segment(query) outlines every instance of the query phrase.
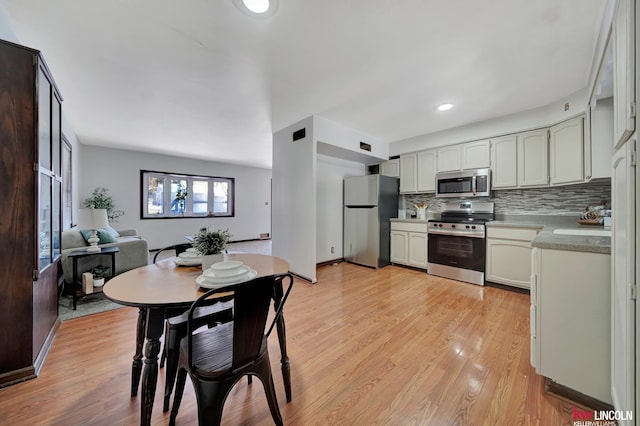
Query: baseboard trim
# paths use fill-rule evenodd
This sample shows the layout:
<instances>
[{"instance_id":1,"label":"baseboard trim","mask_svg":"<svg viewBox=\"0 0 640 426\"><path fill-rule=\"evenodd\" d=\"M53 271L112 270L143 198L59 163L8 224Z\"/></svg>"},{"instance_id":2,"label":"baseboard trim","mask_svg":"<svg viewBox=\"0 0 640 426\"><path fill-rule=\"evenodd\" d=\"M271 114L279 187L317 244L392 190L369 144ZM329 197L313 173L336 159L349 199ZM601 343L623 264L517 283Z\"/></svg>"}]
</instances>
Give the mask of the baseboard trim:
<instances>
[{"instance_id":1,"label":"baseboard trim","mask_svg":"<svg viewBox=\"0 0 640 426\"><path fill-rule=\"evenodd\" d=\"M339 258L337 259L324 261L316 264L316 267L320 267L337 264L338 263L344 262L344 258Z\"/></svg>"},{"instance_id":2,"label":"baseboard trim","mask_svg":"<svg viewBox=\"0 0 640 426\"><path fill-rule=\"evenodd\" d=\"M314 284L318 281L314 282L309 278L299 274L289 271L294 277L302 280L307 282L311 284Z\"/></svg>"},{"instance_id":3,"label":"baseboard trim","mask_svg":"<svg viewBox=\"0 0 640 426\"><path fill-rule=\"evenodd\" d=\"M574 390L565 386L559 384L550 379L545 377L545 392L553 396L571 403L575 403L588 408L598 411L610 411L614 409L613 406L597 399Z\"/></svg>"},{"instance_id":4,"label":"baseboard trim","mask_svg":"<svg viewBox=\"0 0 640 426\"><path fill-rule=\"evenodd\" d=\"M16 370L15 370L0 374L0 388L12 385L29 380L36 378L35 368L32 364L31 366Z\"/></svg>"},{"instance_id":5,"label":"baseboard trim","mask_svg":"<svg viewBox=\"0 0 640 426\"><path fill-rule=\"evenodd\" d=\"M529 289L502 284L488 281L485 280L485 286L489 286L491 287L498 288L523 294L530 294L530 290Z\"/></svg>"}]
</instances>

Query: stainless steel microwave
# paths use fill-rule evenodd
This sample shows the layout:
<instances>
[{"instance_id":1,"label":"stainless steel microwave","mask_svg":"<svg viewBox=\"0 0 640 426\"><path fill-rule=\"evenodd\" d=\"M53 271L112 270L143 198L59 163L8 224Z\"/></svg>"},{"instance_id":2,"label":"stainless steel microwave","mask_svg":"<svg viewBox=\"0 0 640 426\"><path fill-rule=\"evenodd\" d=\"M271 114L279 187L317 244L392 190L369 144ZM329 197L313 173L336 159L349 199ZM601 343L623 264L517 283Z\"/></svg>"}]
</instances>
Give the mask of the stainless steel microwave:
<instances>
[{"instance_id":1,"label":"stainless steel microwave","mask_svg":"<svg viewBox=\"0 0 640 426\"><path fill-rule=\"evenodd\" d=\"M460 198L467 197L486 197L490 196L490 169L486 168L484 169L479 169L462 171L437 173L436 178L436 198L456 197Z\"/></svg>"}]
</instances>

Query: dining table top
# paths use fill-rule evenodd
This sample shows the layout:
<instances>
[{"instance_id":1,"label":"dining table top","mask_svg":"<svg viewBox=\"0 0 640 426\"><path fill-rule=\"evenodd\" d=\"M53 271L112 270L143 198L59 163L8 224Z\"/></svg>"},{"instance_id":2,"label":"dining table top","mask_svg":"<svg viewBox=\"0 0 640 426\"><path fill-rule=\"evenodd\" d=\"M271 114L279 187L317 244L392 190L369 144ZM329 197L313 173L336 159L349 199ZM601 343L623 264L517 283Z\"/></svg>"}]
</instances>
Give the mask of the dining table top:
<instances>
[{"instance_id":1,"label":"dining table top","mask_svg":"<svg viewBox=\"0 0 640 426\"><path fill-rule=\"evenodd\" d=\"M156 263L136 268L118 275L107 282L103 287L103 291L108 298L117 303L129 306L152 308L164 308L174 306L182 306L190 304L209 289L199 287L195 279L202 274L201 266L180 266L175 263L173 257ZM224 261L241 261L257 272L256 278L285 274L289 271L289 264L283 259L274 256L259 254L237 253L224 254Z\"/></svg>"}]
</instances>

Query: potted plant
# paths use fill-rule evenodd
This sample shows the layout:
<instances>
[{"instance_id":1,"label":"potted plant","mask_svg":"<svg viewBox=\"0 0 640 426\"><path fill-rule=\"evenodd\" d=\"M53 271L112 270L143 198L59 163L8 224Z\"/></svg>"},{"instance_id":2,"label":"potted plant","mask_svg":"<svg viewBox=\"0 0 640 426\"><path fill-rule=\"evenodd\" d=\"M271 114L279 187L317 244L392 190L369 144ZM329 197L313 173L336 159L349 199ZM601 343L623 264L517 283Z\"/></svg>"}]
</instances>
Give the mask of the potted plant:
<instances>
[{"instance_id":1,"label":"potted plant","mask_svg":"<svg viewBox=\"0 0 640 426\"><path fill-rule=\"evenodd\" d=\"M106 275L110 269L110 266L98 265L90 269L93 276L93 287L100 287L104 285Z\"/></svg>"},{"instance_id":2,"label":"potted plant","mask_svg":"<svg viewBox=\"0 0 640 426\"><path fill-rule=\"evenodd\" d=\"M193 246L202 256L202 268L205 269L212 265L212 264L223 260L223 253L226 248L231 236L229 229L225 230L209 231L205 229L201 229L194 237Z\"/></svg>"},{"instance_id":3,"label":"potted plant","mask_svg":"<svg viewBox=\"0 0 640 426\"><path fill-rule=\"evenodd\" d=\"M106 209L109 222L117 222L119 217L125 214L122 210L116 210L112 196L109 195L107 189L103 187L97 187L92 193L90 197L86 198L83 202L83 206L86 208L101 209Z\"/></svg>"}]
</instances>

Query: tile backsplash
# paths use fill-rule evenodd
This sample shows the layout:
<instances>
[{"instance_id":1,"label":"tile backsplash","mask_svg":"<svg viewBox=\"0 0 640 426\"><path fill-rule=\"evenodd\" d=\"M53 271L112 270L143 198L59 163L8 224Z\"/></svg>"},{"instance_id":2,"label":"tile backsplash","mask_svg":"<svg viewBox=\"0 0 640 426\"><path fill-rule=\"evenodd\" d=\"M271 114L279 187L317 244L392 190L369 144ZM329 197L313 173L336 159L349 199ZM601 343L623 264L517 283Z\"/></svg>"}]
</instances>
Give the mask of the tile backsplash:
<instances>
[{"instance_id":1,"label":"tile backsplash","mask_svg":"<svg viewBox=\"0 0 640 426\"><path fill-rule=\"evenodd\" d=\"M611 203L611 182L601 182L545 188L501 190L492 192L494 196L477 198L478 201L489 201L495 203L495 213L509 215L580 215L588 205L599 205L605 199L609 207ZM468 199L448 198L435 198L435 194L402 194L400 198L400 209L415 210L414 204L423 202L429 204L428 211L440 213L440 203L447 202L469 201Z\"/></svg>"}]
</instances>

